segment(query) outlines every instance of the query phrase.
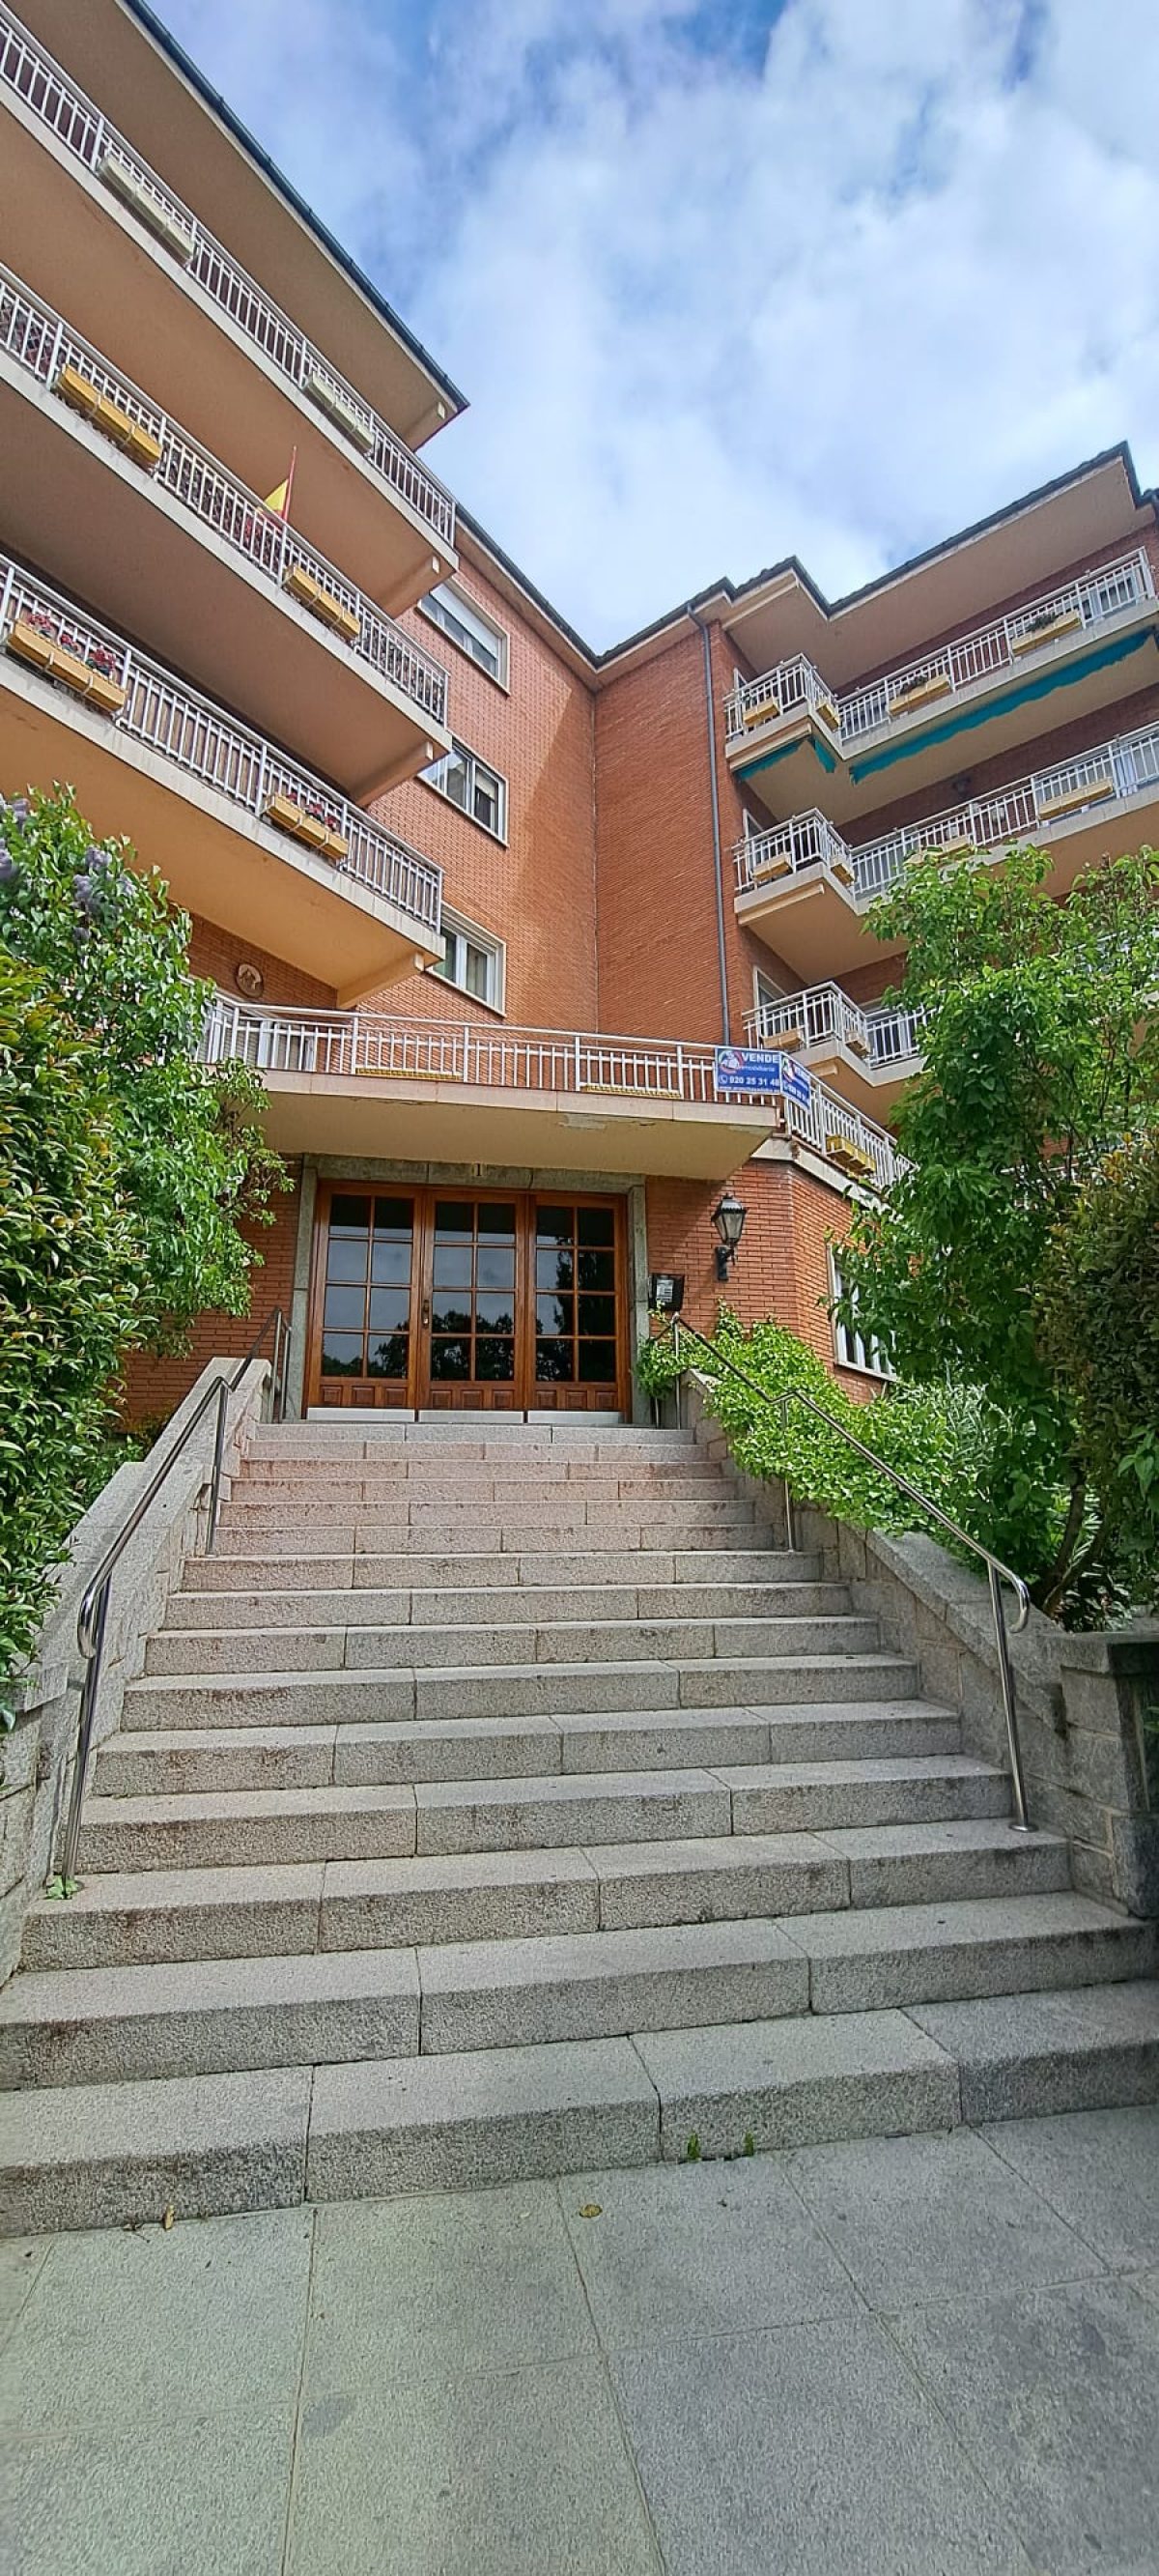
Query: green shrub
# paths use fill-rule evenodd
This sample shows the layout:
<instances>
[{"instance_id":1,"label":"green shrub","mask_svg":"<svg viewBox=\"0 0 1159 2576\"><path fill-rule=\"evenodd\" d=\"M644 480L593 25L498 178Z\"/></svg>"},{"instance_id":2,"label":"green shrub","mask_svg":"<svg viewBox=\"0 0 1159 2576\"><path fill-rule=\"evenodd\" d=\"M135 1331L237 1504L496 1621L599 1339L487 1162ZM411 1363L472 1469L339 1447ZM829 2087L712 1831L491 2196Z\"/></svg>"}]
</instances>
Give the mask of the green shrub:
<instances>
[{"instance_id":1,"label":"green shrub","mask_svg":"<svg viewBox=\"0 0 1159 2576\"><path fill-rule=\"evenodd\" d=\"M766 1479L787 1477L796 1498L857 1526L897 1533L926 1526L948 1546L953 1543L874 1466L857 1455L841 1431L851 1434L1020 1574L1051 1557L1063 1521L1066 1496L1047 1464L1026 1456L1026 1428L976 1388L947 1383L911 1389L890 1383L869 1405L853 1403L812 1349L772 1320L745 1330L722 1308L710 1352L685 1343L685 1354L705 1382L711 1407L742 1470ZM662 1395L681 1370L668 1336L642 1346L636 1372L649 1394ZM819 1421L797 1402L771 1406L717 1362L730 1361L774 1400L798 1389L832 1417L832 1424Z\"/></svg>"},{"instance_id":2,"label":"green shrub","mask_svg":"<svg viewBox=\"0 0 1159 2576\"><path fill-rule=\"evenodd\" d=\"M0 805L0 1687L33 1646L57 1563L74 1523L126 1452L113 1430L116 1377L125 1351L179 1347L194 1316L207 1305L245 1314L257 1255L240 1226L268 1221L268 1198L286 1177L261 1140L261 1085L242 1065L209 1072L196 1061L210 989L187 971L188 920L170 909L162 881L133 871L123 842L95 845L70 795L61 792Z\"/></svg>"}]
</instances>

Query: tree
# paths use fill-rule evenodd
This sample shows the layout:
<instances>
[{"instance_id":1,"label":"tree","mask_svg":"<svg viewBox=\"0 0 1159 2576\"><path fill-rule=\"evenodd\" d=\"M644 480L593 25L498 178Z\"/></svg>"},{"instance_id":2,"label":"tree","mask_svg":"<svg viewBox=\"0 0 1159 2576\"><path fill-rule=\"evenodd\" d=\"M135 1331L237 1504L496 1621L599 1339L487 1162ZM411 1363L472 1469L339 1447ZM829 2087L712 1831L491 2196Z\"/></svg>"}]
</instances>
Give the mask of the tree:
<instances>
[{"instance_id":1,"label":"tree","mask_svg":"<svg viewBox=\"0 0 1159 2576\"><path fill-rule=\"evenodd\" d=\"M100 1046L115 1140L118 1183L135 1228L138 1293L129 1336L133 1346L156 1350L178 1346L201 1309L248 1312L251 1270L260 1257L238 1226L270 1223L270 1193L286 1184L283 1165L266 1149L261 1131L262 1089L256 1077L240 1063L209 1070L196 1060L212 988L188 972L189 917L171 908L162 879L133 869L124 840L95 844L70 795L59 792L9 806L2 825L4 857L0 861L0 941L13 955L38 968L60 999L74 1028Z\"/></svg>"},{"instance_id":2,"label":"tree","mask_svg":"<svg viewBox=\"0 0 1159 2576\"><path fill-rule=\"evenodd\" d=\"M906 1165L882 1204L856 1212L836 1309L888 1343L901 1376L923 1385L954 1376L984 1388L1014 1429L1006 1470L1028 1501L1057 1486L1061 1498L1053 1544L1039 1563L1024 1566L1042 1603L1056 1608L1086 1535L1095 1473L1076 1399L1074 1373L1044 1323L1047 1282L1068 1222L1109 1154L1127 1138L1149 1134L1159 1117L1159 858L1151 851L1105 863L1081 876L1065 905L1049 894L1050 856L1022 849L995 866L920 858L870 915L875 931L906 944L902 1002L923 1015L924 1066L902 1104L897 1123Z\"/></svg>"},{"instance_id":3,"label":"tree","mask_svg":"<svg viewBox=\"0 0 1159 2576\"><path fill-rule=\"evenodd\" d=\"M1120 1571L1133 1599L1159 1608L1159 1131L1159 1127L1136 1134L1102 1161L1054 1230L1038 1301L1044 1347L1060 1379L1071 1392L1087 1474L1098 1501L1098 1519L1074 1573L1108 1564Z\"/></svg>"},{"instance_id":4,"label":"tree","mask_svg":"<svg viewBox=\"0 0 1159 2576\"><path fill-rule=\"evenodd\" d=\"M0 807L0 1681L30 1649L68 1531L102 1479L118 1364L127 1349L172 1347L206 1304L246 1312L252 1266L260 1257L239 1232L239 1219L262 1221L283 1169L260 1140L261 1087L242 1066L211 1074L196 1061L209 990L190 975L184 960L189 923L169 910L161 881L132 873L122 843L95 845L68 795L57 794Z\"/></svg>"}]
</instances>

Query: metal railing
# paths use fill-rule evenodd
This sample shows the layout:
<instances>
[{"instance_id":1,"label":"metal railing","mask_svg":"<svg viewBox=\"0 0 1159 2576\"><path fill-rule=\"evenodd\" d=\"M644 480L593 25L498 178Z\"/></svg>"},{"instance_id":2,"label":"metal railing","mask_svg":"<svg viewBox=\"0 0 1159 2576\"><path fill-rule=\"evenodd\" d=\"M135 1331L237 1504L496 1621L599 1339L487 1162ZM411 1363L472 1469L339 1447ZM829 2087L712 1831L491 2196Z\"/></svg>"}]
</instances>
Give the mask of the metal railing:
<instances>
[{"instance_id":1,"label":"metal railing","mask_svg":"<svg viewBox=\"0 0 1159 2576\"><path fill-rule=\"evenodd\" d=\"M726 703L726 730L731 738L756 727L763 717L785 712L804 702L816 708L847 751L902 718L1005 671L1011 671L1062 640L1094 632L1155 594L1147 553L1140 549L1048 591L1021 607L861 687L836 693L827 689L812 665L797 656L731 691Z\"/></svg>"},{"instance_id":2,"label":"metal railing","mask_svg":"<svg viewBox=\"0 0 1159 2576\"><path fill-rule=\"evenodd\" d=\"M274 1341L269 1380L271 1419L284 1420L292 1328L280 1305L270 1311L242 1361L231 1372L220 1371L213 1377L181 1431L105 1551L82 1596L77 1618L77 1642L84 1664L72 1782L60 1856L60 1878L65 1895L73 1892L112 1581L122 1555L210 1406L216 1405L214 1443L209 1480L209 1500L203 1553L211 1553L216 1541L229 1403L272 1328Z\"/></svg>"},{"instance_id":3,"label":"metal railing","mask_svg":"<svg viewBox=\"0 0 1159 2576\"><path fill-rule=\"evenodd\" d=\"M257 1071L288 1075L421 1080L498 1090L525 1090L707 1105L734 1102L735 1095L717 1083L714 1047L705 1043L507 1028L500 1030L439 1020L406 1020L359 1012L274 1011L249 1007L220 994L209 1011L202 1042L203 1059L211 1064L239 1057ZM751 1106L767 1109L770 1133L786 1134L832 1162L834 1143L864 1158L866 1181L886 1189L901 1165L889 1133L842 1102L826 1086L811 1080L808 1104L774 1094L746 1096Z\"/></svg>"},{"instance_id":4,"label":"metal railing","mask_svg":"<svg viewBox=\"0 0 1159 2576\"><path fill-rule=\"evenodd\" d=\"M743 892L813 868L828 869L853 888L853 858L849 848L829 820L815 808L758 832L747 832L733 847L738 891Z\"/></svg>"},{"instance_id":5,"label":"metal railing","mask_svg":"<svg viewBox=\"0 0 1159 2576\"><path fill-rule=\"evenodd\" d=\"M1159 784L1159 727L1157 723L1114 738L983 796L968 800L860 845L850 846L820 812L810 811L756 834L746 834L733 846L737 888L741 892L815 869L829 871L852 904L866 904L900 878L911 856L940 851L948 857L1008 849L1091 807L1108 808Z\"/></svg>"},{"instance_id":6,"label":"metal railing","mask_svg":"<svg viewBox=\"0 0 1159 2576\"><path fill-rule=\"evenodd\" d=\"M434 933L439 930L442 872L311 773L285 758L275 747L85 615L6 556L0 555L0 645L6 644L17 622L30 622L73 657L95 668L123 695L123 703L106 717L110 733L137 740L272 828L279 827L267 811L272 798L283 797L347 843L344 856L324 854L337 879L352 878Z\"/></svg>"},{"instance_id":7,"label":"metal railing","mask_svg":"<svg viewBox=\"0 0 1159 2576\"><path fill-rule=\"evenodd\" d=\"M4 268L0 266L0 344L41 383L55 390L66 367L148 433L161 455L144 470L150 484L169 493L281 589L296 568L307 574L355 625L341 628L342 639L356 656L411 699L435 725L446 724L447 684L446 670L315 550L168 416Z\"/></svg>"},{"instance_id":8,"label":"metal railing","mask_svg":"<svg viewBox=\"0 0 1159 2576\"><path fill-rule=\"evenodd\" d=\"M764 1002L744 1018L746 1040L753 1045L799 1043L803 1051L821 1044L836 1044L863 1058L871 1069L900 1062L920 1054L919 1029L923 1013L896 1006L863 1010L836 984L828 983Z\"/></svg>"},{"instance_id":9,"label":"metal railing","mask_svg":"<svg viewBox=\"0 0 1159 2576\"><path fill-rule=\"evenodd\" d=\"M454 544L455 508L453 500L396 433L335 369L158 176L0 0L0 79L85 167L147 210L141 217L172 252L175 262L293 384L312 398L332 421L337 416L351 442L449 550Z\"/></svg>"},{"instance_id":10,"label":"metal railing","mask_svg":"<svg viewBox=\"0 0 1159 2576\"><path fill-rule=\"evenodd\" d=\"M987 1568L1017 1830L1028 1830L1028 1812L1002 1589L1007 1584L1018 1602L1015 1633L1025 1628L1030 1608L1029 1590L1021 1577L959 1525L928 1496L857 1437L842 1422L801 1388L791 1387L773 1395L680 1317L674 1316L659 1339L671 1339L675 1355L680 1362L682 1340L687 1339L708 1355L711 1370L723 1370L742 1384L771 1412L779 1412L783 1429L789 1405L794 1402L841 1437L844 1442L961 1547L973 1554ZM796 1545L794 1499L787 1470L782 1477L787 1546L791 1551Z\"/></svg>"}]
</instances>

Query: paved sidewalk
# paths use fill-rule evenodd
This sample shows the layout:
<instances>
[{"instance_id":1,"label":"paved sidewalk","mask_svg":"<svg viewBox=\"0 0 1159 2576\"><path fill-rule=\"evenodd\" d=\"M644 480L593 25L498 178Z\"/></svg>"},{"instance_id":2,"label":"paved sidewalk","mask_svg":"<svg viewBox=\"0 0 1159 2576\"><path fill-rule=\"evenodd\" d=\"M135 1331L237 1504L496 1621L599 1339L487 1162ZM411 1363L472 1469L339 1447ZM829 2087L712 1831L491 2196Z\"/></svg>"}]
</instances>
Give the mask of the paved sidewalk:
<instances>
[{"instance_id":1,"label":"paved sidewalk","mask_svg":"<svg viewBox=\"0 0 1159 2576\"><path fill-rule=\"evenodd\" d=\"M1154 2576L1159 2552L1159 2108L1041 2119L942 2136L843 2144L742 2161L607 2174L385 2204L358 2203L0 2246L0 2420L3 2426L0 2555L17 2576L460 2576L990 2576Z\"/></svg>"}]
</instances>

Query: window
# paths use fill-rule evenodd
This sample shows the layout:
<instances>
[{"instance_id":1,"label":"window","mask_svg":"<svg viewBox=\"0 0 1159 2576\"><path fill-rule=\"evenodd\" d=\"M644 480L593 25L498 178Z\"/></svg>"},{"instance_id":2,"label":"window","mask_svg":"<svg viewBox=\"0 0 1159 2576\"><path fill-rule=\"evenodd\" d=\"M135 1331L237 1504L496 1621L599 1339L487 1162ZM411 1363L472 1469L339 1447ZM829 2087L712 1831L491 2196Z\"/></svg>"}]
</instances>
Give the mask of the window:
<instances>
[{"instance_id":1,"label":"window","mask_svg":"<svg viewBox=\"0 0 1159 2576\"><path fill-rule=\"evenodd\" d=\"M471 656L488 675L502 686L507 683L508 637L482 611L475 602L448 583L440 585L420 601L421 609L461 650Z\"/></svg>"},{"instance_id":2,"label":"window","mask_svg":"<svg viewBox=\"0 0 1159 2576\"><path fill-rule=\"evenodd\" d=\"M756 1005L758 1009L786 998L783 988L774 982L760 969L754 969L754 988Z\"/></svg>"},{"instance_id":3,"label":"window","mask_svg":"<svg viewBox=\"0 0 1159 2576\"><path fill-rule=\"evenodd\" d=\"M424 780L497 838L504 839L506 828L506 782L459 742L455 741L450 751L420 773Z\"/></svg>"},{"instance_id":4,"label":"window","mask_svg":"<svg viewBox=\"0 0 1159 2576\"><path fill-rule=\"evenodd\" d=\"M503 944L444 909L441 925L444 948L444 959L427 969L460 990L497 1009L503 1006L505 954Z\"/></svg>"},{"instance_id":5,"label":"window","mask_svg":"<svg viewBox=\"0 0 1159 2576\"><path fill-rule=\"evenodd\" d=\"M834 1317L833 1322L835 1355L839 1365L881 1378L891 1378L894 1374L887 1352L872 1336L863 1334L855 1326L851 1329ZM832 1294L836 1297L842 1292L843 1285L838 1258L830 1249L829 1263Z\"/></svg>"}]
</instances>

